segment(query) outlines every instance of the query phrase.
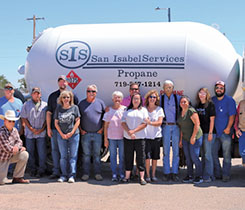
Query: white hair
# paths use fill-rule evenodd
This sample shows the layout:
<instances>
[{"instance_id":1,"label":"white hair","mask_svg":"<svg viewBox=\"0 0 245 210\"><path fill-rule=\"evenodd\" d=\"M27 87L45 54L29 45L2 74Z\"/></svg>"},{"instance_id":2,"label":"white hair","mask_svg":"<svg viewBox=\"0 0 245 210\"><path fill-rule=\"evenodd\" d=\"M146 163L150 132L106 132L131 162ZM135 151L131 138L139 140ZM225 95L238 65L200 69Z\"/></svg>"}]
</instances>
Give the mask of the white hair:
<instances>
[{"instance_id":1,"label":"white hair","mask_svg":"<svg viewBox=\"0 0 245 210\"><path fill-rule=\"evenodd\" d=\"M122 100L123 98L123 93L119 91L114 91L112 94L112 98L113 100L114 96L119 96Z\"/></svg>"},{"instance_id":2,"label":"white hair","mask_svg":"<svg viewBox=\"0 0 245 210\"><path fill-rule=\"evenodd\" d=\"M88 85L87 88L88 89L93 89L97 91L95 92L98 92L97 87L95 84L90 84L92 85Z\"/></svg>"},{"instance_id":3,"label":"white hair","mask_svg":"<svg viewBox=\"0 0 245 210\"><path fill-rule=\"evenodd\" d=\"M163 87L167 84L169 84L173 86L174 88L174 83L170 80L165 80L163 86Z\"/></svg>"}]
</instances>

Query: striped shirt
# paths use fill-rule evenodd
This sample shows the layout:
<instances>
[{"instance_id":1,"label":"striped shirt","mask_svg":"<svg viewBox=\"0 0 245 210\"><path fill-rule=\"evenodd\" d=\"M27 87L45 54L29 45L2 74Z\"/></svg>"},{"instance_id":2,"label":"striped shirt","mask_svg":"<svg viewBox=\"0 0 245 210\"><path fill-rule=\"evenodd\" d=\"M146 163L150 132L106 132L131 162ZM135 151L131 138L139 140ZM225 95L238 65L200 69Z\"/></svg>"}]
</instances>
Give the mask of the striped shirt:
<instances>
[{"instance_id":1,"label":"striped shirt","mask_svg":"<svg viewBox=\"0 0 245 210\"><path fill-rule=\"evenodd\" d=\"M13 155L13 147L16 146L20 149L22 148L22 140L21 140L17 129L14 127L11 132L4 126L3 125L0 129L0 161L6 161L10 159Z\"/></svg>"},{"instance_id":2,"label":"striped shirt","mask_svg":"<svg viewBox=\"0 0 245 210\"><path fill-rule=\"evenodd\" d=\"M25 102L22 108L20 116L23 118L27 119L32 128L37 129L41 129L43 126L46 120L46 115L47 103L43 101L39 101L41 102L37 104L34 104L33 100L28 100L30 101ZM39 134L34 134L26 125L25 130L25 137L30 139L35 138L45 137L46 133L46 130L45 130Z\"/></svg>"}]
</instances>

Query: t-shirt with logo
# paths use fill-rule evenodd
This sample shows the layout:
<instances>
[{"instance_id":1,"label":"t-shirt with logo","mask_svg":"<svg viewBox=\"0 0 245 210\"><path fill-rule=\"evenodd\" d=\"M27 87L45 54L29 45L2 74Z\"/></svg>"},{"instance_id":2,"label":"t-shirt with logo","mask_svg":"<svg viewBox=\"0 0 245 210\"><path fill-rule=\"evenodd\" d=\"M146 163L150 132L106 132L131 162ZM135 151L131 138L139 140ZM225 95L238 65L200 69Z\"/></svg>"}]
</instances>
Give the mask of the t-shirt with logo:
<instances>
[{"instance_id":1,"label":"t-shirt with logo","mask_svg":"<svg viewBox=\"0 0 245 210\"><path fill-rule=\"evenodd\" d=\"M80 115L79 110L77 105L74 105L67 109L65 109L60 105L58 105L55 111L54 116L55 119L58 120L58 123L62 132L65 134L71 132L76 122L76 118L80 117ZM74 134L75 134L79 133L79 129L77 129Z\"/></svg>"},{"instance_id":2,"label":"t-shirt with logo","mask_svg":"<svg viewBox=\"0 0 245 210\"><path fill-rule=\"evenodd\" d=\"M218 100L217 97L213 97L212 99L215 106L216 113L215 124L216 131L217 135L217 137L220 137L223 133L224 130L227 126L229 121L229 117L236 114L236 105L234 100L232 97L225 95L224 96L222 100Z\"/></svg>"},{"instance_id":3,"label":"t-shirt with logo","mask_svg":"<svg viewBox=\"0 0 245 210\"><path fill-rule=\"evenodd\" d=\"M202 129L203 133L209 133L210 121L210 117L215 116L216 116L215 107L213 102L211 101L206 104L199 103L197 107L196 106L196 110L199 116L200 121L200 125ZM215 127L213 130L213 133L216 133Z\"/></svg>"}]
</instances>

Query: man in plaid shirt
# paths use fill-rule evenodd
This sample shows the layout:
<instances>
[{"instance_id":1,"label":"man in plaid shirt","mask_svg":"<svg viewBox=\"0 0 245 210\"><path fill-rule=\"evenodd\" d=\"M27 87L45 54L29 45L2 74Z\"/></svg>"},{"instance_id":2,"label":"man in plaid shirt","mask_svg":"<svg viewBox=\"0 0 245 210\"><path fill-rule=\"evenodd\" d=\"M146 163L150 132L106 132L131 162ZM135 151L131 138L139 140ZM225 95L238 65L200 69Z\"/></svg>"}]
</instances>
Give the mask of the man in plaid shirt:
<instances>
[{"instance_id":1,"label":"man in plaid shirt","mask_svg":"<svg viewBox=\"0 0 245 210\"><path fill-rule=\"evenodd\" d=\"M6 111L5 115L0 115L0 119L4 120L4 124L0 129L0 185L1 185L5 184L4 180L5 180L7 175L8 169L10 163L17 163L13 174L13 178L12 183L29 183L29 180L25 180L24 177L23 179L25 170L29 155L26 151L25 147L22 146L22 142L19 136L18 130L14 127L15 123L15 121L19 119L20 118L16 118L15 113L13 110L10 110Z\"/></svg>"}]
</instances>

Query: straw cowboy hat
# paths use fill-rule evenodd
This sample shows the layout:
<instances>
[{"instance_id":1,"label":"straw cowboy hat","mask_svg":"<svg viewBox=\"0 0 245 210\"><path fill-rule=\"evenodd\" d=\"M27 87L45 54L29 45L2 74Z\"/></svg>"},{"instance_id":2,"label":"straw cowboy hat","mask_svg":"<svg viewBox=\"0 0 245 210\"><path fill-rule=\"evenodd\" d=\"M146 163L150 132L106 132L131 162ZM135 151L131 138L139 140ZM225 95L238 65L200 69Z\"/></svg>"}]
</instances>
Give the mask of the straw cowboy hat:
<instances>
[{"instance_id":1,"label":"straw cowboy hat","mask_svg":"<svg viewBox=\"0 0 245 210\"><path fill-rule=\"evenodd\" d=\"M20 118L15 116L15 112L12 110L7 110L5 114L6 115L0 115L0 119L4 120L5 119L12 121L16 121Z\"/></svg>"}]
</instances>

